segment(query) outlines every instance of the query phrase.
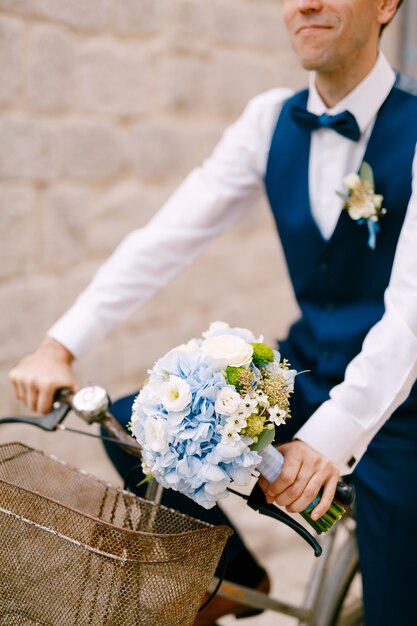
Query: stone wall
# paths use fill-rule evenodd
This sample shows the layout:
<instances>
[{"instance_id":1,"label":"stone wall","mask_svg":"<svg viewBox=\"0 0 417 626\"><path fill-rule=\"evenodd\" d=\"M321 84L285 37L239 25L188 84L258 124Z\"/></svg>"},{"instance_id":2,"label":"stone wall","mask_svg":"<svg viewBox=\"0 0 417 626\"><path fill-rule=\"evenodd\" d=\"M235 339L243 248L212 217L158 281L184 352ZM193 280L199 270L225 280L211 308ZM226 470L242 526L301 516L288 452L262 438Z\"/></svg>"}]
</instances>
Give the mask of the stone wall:
<instances>
[{"instance_id":1,"label":"stone wall","mask_svg":"<svg viewBox=\"0 0 417 626\"><path fill-rule=\"evenodd\" d=\"M125 234L146 222L190 169L208 155L226 125L237 117L250 96L278 85L298 87L306 83L290 49L276 0L57 0L0 0L0 209L1 231L0 262L0 367L1 413L20 410L10 392L6 373L17 360L36 347L49 325L69 306L96 269ZM189 269L77 365L80 382L94 381L106 385L112 394L139 386L146 370L159 355L181 341L201 332L211 320L222 319L263 332L270 341L283 333L296 311L267 208L260 204L246 221L221 238ZM387 52L394 62L398 27L394 25L386 37Z\"/></svg>"}]
</instances>

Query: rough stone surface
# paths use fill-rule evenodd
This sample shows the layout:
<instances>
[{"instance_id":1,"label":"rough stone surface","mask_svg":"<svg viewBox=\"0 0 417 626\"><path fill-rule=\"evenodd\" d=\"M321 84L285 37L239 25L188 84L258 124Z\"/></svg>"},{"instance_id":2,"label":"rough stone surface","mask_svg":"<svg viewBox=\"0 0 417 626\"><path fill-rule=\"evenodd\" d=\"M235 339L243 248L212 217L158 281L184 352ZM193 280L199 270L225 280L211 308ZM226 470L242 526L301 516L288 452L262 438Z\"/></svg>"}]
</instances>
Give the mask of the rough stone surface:
<instances>
[{"instance_id":1,"label":"rough stone surface","mask_svg":"<svg viewBox=\"0 0 417 626\"><path fill-rule=\"evenodd\" d=\"M35 191L29 186L9 184L0 186L0 192L1 230L4 235L1 239L0 252L0 278L18 275L31 269L38 259L39 243L33 223L33 217L36 216Z\"/></svg>"},{"instance_id":2,"label":"rough stone surface","mask_svg":"<svg viewBox=\"0 0 417 626\"><path fill-rule=\"evenodd\" d=\"M32 13L36 4L36 0L0 0L0 8L11 13L15 12L24 14L27 13Z\"/></svg>"},{"instance_id":3,"label":"rough stone surface","mask_svg":"<svg viewBox=\"0 0 417 626\"><path fill-rule=\"evenodd\" d=\"M152 188L142 185L135 180L128 179L97 194L92 207L92 222L95 226L88 230L88 249L102 256L109 254L120 241L134 228L139 228L144 225L162 204L168 193L157 187Z\"/></svg>"},{"instance_id":4,"label":"rough stone surface","mask_svg":"<svg viewBox=\"0 0 417 626\"><path fill-rule=\"evenodd\" d=\"M143 54L141 46L136 44L121 46L117 40L105 38L91 42L87 42L81 52L81 65L79 73L79 86L81 107L90 112L108 113L124 115L137 115L149 112L152 106L151 73L146 55Z\"/></svg>"},{"instance_id":5,"label":"rough stone surface","mask_svg":"<svg viewBox=\"0 0 417 626\"><path fill-rule=\"evenodd\" d=\"M62 152L62 165L64 173L71 177L87 180L96 180L117 174L123 166L124 154L123 142L121 134L116 125L107 122L103 122L98 119L93 118L69 121L62 124L57 141Z\"/></svg>"},{"instance_id":6,"label":"rough stone surface","mask_svg":"<svg viewBox=\"0 0 417 626\"><path fill-rule=\"evenodd\" d=\"M0 74L1 78L0 83L0 107L8 106L12 103L14 98L16 98L21 81L22 69L22 33L23 29L20 21L15 19L0 16Z\"/></svg>"},{"instance_id":7,"label":"rough stone surface","mask_svg":"<svg viewBox=\"0 0 417 626\"><path fill-rule=\"evenodd\" d=\"M254 55L247 52L230 51L220 50L216 56L214 67L213 89L216 109L222 114L232 117L239 115L241 111L250 98L257 94L277 86L277 67L273 60L266 59L261 55Z\"/></svg>"},{"instance_id":8,"label":"rough stone surface","mask_svg":"<svg viewBox=\"0 0 417 626\"><path fill-rule=\"evenodd\" d=\"M57 185L46 190L43 197L42 224L41 232L42 238L42 260L44 269L52 268L56 271L71 267L79 259L87 256L86 238L90 228L88 206L89 208L89 195L87 190L81 187L65 185Z\"/></svg>"},{"instance_id":9,"label":"rough stone surface","mask_svg":"<svg viewBox=\"0 0 417 626\"><path fill-rule=\"evenodd\" d=\"M163 14L163 7L166 3L166 0L117 0L113 7L113 20L114 26L117 32L125 35L137 35L147 37L157 34L161 27L161 21Z\"/></svg>"},{"instance_id":10,"label":"rough stone surface","mask_svg":"<svg viewBox=\"0 0 417 626\"><path fill-rule=\"evenodd\" d=\"M217 42L228 44L239 47L249 47L256 51L275 51L277 41L283 37L286 38L286 32L281 18L279 2L272 5L266 5L262 3L247 3L243 5L239 2L233 1L225 3L221 0L216 0L214 5L213 33Z\"/></svg>"},{"instance_id":11,"label":"rough stone surface","mask_svg":"<svg viewBox=\"0 0 417 626\"><path fill-rule=\"evenodd\" d=\"M59 157L55 140L54 130L50 123L36 118L37 117L18 114L0 116L0 177L34 180L49 180L59 173Z\"/></svg>"},{"instance_id":12,"label":"rough stone surface","mask_svg":"<svg viewBox=\"0 0 417 626\"><path fill-rule=\"evenodd\" d=\"M213 16L211 3L203 3L199 0L176 0L173 2L166 2L164 9L165 20L168 26L166 33L166 40L172 50L182 51L188 51L194 53L204 51L209 52L211 47L211 42L210 37L211 33Z\"/></svg>"},{"instance_id":13,"label":"rough stone surface","mask_svg":"<svg viewBox=\"0 0 417 626\"><path fill-rule=\"evenodd\" d=\"M28 102L29 107L34 111L47 112L63 112L68 110L73 102L74 94L74 72L75 50L74 39L65 29L47 25L35 27L31 34L26 86Z\"/></svg>"},{"instance_id":14,"label":"rough stone surface","mask_svg":"<svg viewBox=\"0 0 417 626\"><path fill-rule=\"evenodd\" d=\"M185 55L173 55L163 59L158 66L156 74L156 92L162 108L167 111L175 111L188 113L192 115L196 113L209 112L212 108L211 64L207 59Z\"/></svg>"},{"instance_id":15,"label":"rough stone surface","mask_svg":"<svg viewBox=\"0 0 417 626\"><path fill-rule=\"evenodd\" d=\"M0 362L13 364L24 352L34 350L43 337L46 329L51 325L58 311L54 297L58 278L50 275L29 272L24 276L20 276L11 281L6 281L0 285L0 309L3 313L1 318L0 331L0 339L1 351Z\"/></svg>"},{"instance_id":16,"label":"rough stone surface","mask_svg":"<svg viewBox=\"0 0 417 626\"><path fill-rule=\"evenodd\" d=\"M175 176L178 180L187 173L189 169L200 164L201 160L206 156L214 145L213 136L211 129L205 129L196 124L187 123L178 121L174 126L168 119L161 119L157 124L138 124L133 128L130 136L131 156L135 171L146 180L155 181L160 181L169 176Z\"/></svg>"},{"instance_id":17,"label":"rough stone surface","mask_svg":"<svg viewBox=\"0 0 417 626\"><path fill-rule=\"evenodd\" d=\"M94 31L106 28L110 28L112 13L112 4L113 0L96 0L87 2L84 0L54 0L34 0L36 13L41 16L52 21L62 22L77 29Z\"/></svg>"}]
</instances>

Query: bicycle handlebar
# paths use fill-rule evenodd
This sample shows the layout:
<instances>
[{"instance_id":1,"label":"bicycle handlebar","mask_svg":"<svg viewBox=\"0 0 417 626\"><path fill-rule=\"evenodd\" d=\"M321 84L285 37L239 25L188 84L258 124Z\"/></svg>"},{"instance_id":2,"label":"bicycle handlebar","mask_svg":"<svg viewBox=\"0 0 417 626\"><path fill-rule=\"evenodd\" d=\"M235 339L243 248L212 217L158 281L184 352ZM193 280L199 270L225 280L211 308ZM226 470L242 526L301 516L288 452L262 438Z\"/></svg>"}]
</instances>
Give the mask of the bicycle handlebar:
<instances>
[{"instance_id":1,"label":"bicycle handlebar","mask_svg":"<svg viewBox=\"0 0 417 626\"><path fill-rule=\"evenodd\" d=\"M62 424L68 413L72 410L88 424L99 423L111 437L105 438L116 443L128 453L136 457L141 457L141 447L128 433L111 414L108 410L109 402L107 394L104 389L96 387L100 392L101 396L98 409L87 405L87 409L79 400L80 396L66 390L60 390L57 394L53 406L53 410L45 416L39 417L24 417L18 416L0 418L0 423L19 423L38 427L46 431L67 430ZM289 526L303 538L313 549L316 557L321 555L322 548L315 538L298 522L277 507L266 502L263 492L257 484L248 497L232 489L230 491L244 499L253 510L273 518ZM345 483L339 482L338 489L348 495L345 500L350 500L350 487ZM90 434L80 431L74 431L83 434ZM352 502L346 502L347 506Z\"/></svg>"}]
</instances>

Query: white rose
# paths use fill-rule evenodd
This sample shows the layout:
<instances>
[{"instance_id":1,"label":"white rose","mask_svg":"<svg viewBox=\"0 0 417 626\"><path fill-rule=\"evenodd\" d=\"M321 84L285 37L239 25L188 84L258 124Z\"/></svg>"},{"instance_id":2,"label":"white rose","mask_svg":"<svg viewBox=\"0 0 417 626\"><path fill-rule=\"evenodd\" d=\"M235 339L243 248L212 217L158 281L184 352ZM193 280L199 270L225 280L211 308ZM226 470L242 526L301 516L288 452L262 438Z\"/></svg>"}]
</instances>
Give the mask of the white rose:
<instances>
[{"instance_id":1,"label":"white rose","mask_svg":"<svg viewBox=\"0 0 417 626\"><path fill-rule=\"evenodd\" d=\"M238 336L225 334L209 338L204 341L201 348L204 353L210 356L218 362L219 367L233 366L238 367L247 365L251 362L253 354L253 347Z\"/></svg>"},{"instance_id":2,"label":"white rose","mask_svg":"<svg viewBox=\"0 0 417 626\"><path fill-rule=\"evenodd\" d=\"M355 173L351 173L344 177L343 182L346 187L350 190L355 190L353 189L357 188L361 181L360 177L356 174Z\"/></svg>"},{"instance_id":3,"label":"white rose","mask_svg":"<svg viewBox=\"0 0 417 626\"><path fill-rule=\"evenodd\" d=\"M166 356L176 352L183 352L188 353L193 352L199 349L199 345L198 344L194 339L189 340L186 344L181 344L174 348L169 351Z\"/></svg>"},{"instance_id":4,"label":"white rose","mask_svg":"<svg viewBox=\"0 0 417 626\"><path fill-rule=\"evenodd\" d=\"M145 441L145 445L153 451L165 454L168 450L168 437L166 427L166 422L160 418L148 417L144 425Z\"/></svg>"},{"instance_id":5,"label":"white rose","mask_svg":"<svg viewBox=\"0 0 417 626\"><path fill-rule=\"evenodd\" d=\"M235 391L233 387L227 386L220 390L216 397L215 406L215 410L222 415L231 415L237 411L240 403L241 399L240 395Z\"/></svg>"},{"instance_id":6,"label":"white rose","mask_svg":"<svg viewBox=\"0 0 417 626\"><path fill-rule=\"evenodd\" d=\"M190 403L192 399L190 388L187 382L179 377L178 376L170 375L169 380L163 383L160 388L160 400L165 409L169 412L179 412L186 408Z\"/></svg>"},{"instance_id":7,"label":"white rose","mask_svg":"<svg viewBox=\"0 0 417 626\"><path fill-rule=\"evenodd\" d=\"M227 331L230 327L228 323L220 321L216 321L211 323L208 329L202 333L202 335L205 339L210 338L213 334L215 335L219 333L219 332L223 333L227 333Z\"/></svg>"},{"instance_id":8,"label":"white rose","mask_svg":"<svg viewBox=\"0 0 417 626\"><path fill-rule=\"evenodd\" d=\"M235 335L241 337L245 341L249 343L255 342L257 340L251 331L248 329L240 327L235 327L231 328L229 324L225 322L217 321L211 323L208 330L207 330L201 334L206 340L215 336L230 334ZM262 341L263 339L261 336L258 341Z\"/></svg>"}]
</instances>

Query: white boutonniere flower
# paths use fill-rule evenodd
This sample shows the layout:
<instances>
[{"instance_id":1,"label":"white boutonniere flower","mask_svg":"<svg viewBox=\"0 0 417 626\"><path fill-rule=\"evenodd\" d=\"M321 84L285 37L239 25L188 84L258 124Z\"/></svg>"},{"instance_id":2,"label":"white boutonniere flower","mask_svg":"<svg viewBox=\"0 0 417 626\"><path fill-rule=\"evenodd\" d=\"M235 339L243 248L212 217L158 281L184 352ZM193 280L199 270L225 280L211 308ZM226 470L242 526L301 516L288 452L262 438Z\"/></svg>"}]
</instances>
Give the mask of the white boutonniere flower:
<instances>
[{"instance_id":1,"label":"white boutonniere flower","mask_svg":"<svg viewBox=\"0 0 417 626\"><path fill-rule=\"evenodd\" d=\"M350 217L360 225L366 224L369 232L368 245L371 249L375 249L376 245L376 236L380 229L379 224L380 218L386 213L386 209L382 207L383 200L383 196L375 193L375 188L373 172L371 167L367 162L363 162L358 173L350 173L342 180L348 192L336 192L344 201L343 209L347 211Z\"/></svg>"}]
</instances>

